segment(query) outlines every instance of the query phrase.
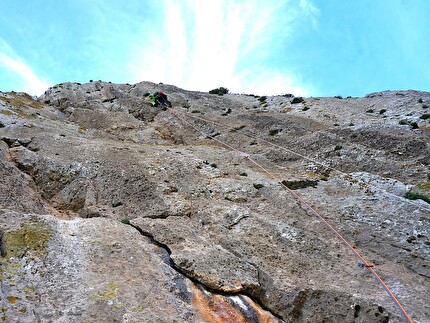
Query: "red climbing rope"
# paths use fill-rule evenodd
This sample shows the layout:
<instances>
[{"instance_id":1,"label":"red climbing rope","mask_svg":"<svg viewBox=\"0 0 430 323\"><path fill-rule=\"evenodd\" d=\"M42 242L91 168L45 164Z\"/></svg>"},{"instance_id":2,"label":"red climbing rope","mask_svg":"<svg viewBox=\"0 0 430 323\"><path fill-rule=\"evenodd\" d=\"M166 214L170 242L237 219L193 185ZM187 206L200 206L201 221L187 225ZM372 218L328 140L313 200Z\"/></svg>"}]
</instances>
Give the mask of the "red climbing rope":
<instances>
[{"instance_id":1,"label":"red climbing rope","mask_svg":"<svg viewBox=\"0 0 430 323\"><path fill-rule=\"evenodd\" d=\"M241 134L250 138L261 141L270 145L288 152L300 157L304 159L322 166L326 168L346 176L349 174L333 167L326 165L321 162L309 157L299 153L284 146L279 145L271 141L267 140L260 136L255 135L251 135L241 130L236 130ZM405 198L389 192L384 190L384 194L388 195L399 200L403 203L407 203L416 207L420 209L430 211L430 208L423 205L417 203L412 200L405 199ZM224 128L229 128L225 124L221 124L217 122L193 115L188 115L193 119L201 121L206 123L210 123L218 126ZM366 186L376 188L373 184L366 182ZM278 119L276 120L283 121Z\"/></svg>"},{"instance_id":2,"label":"red climbing rope","mask_svg":"<svg viewBox=\"0 0 430 323\"><path fill-rule=\"evenodd\" d=\"M298 194L284 184L279 178L274 175L255 160L250 157L249 155L230 145L206 133L176 113L172 108L168 108L168 111L178 119L198 132L206 137L211 139L223 146L235 151L248 160L280 184L291 194L295 197L308 209L322 222L356 255L364 265L375 277L385 290L408 321L408 322L412 323L413 321L399 301L387 285L376 272L373 267L346 239L318 212Z\"/></svg>"}]
</instances>

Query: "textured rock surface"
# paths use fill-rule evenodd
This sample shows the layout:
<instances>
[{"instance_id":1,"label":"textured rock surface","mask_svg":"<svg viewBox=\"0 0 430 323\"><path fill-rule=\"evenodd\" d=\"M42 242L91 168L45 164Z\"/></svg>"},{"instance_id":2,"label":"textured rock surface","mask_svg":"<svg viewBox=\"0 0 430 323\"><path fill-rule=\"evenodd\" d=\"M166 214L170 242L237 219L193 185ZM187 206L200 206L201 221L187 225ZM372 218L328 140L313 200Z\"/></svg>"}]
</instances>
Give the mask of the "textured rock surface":
<instances>
[{"instance_id":1,"label":"textured rock surface","mask_svg":"<svg viewBox=\"0 0 430 323\"><path fill-rule=\"evenodd\" d=\"M360 260L290 193L243 155L224 147L185 124L170 112L154 108L145 100L144 93L160 90L167 94L177 114L206 133L248 154L280 179L291 181L314 181L312 186L294 191L302 196L345 236L383 278L416 322L430 322L427 297L430 286L429 225L430 205L422 200L409 201L402 196L409 191L430 195L430 125L424 114L429 114L430 93L410 91L373 93L363 98L305 98L301 103L292 103L289 96L259 97L248 95L212 95L146 82L130 85L93 82L88 84L66 83L51 88L37 100L20 93L0 93L0 237L1 314L3 320L14 322L28 321L185 322L323 322L376 322L403 321L402 314Z\"/></svg>"}]
</instances>

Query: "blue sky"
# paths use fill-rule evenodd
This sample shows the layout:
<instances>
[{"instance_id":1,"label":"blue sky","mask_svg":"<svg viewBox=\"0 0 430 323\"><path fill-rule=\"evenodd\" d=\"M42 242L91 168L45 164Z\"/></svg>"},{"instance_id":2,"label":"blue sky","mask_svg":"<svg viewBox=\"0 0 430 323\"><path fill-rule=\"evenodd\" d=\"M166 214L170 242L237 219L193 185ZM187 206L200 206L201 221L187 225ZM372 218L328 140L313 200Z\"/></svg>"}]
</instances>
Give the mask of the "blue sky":
<instances>
[{"instance_id":1,"label":"blue sky","mask_svg":"<svg viewBox=\"0 0 430 323\"><path fill-rule=\"evenodd\" d=\"M319 96L362 96L373 91L411 89L430 91L430 1L424 0L184 0L129 0L125 1L103 0L42 0L0 0L0 91L23 91L40 96L49 86L66 81L83 82L99 79L116 83L132 83L147 81L168 83L190 90L206 91L223 86L236 93L273 94L292 93L296 95Z\"/></svg>"}]
</instances>

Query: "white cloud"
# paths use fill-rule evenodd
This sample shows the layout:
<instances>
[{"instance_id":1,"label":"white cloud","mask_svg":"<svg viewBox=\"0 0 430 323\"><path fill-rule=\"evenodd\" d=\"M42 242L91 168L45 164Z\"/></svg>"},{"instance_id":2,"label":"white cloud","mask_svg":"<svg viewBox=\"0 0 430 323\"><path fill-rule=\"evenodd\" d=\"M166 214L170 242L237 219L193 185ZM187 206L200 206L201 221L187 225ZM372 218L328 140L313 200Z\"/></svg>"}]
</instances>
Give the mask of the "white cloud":
<instances>
[{"instance_id":1,"label":"white cloud","mask_svg":"<svg viewBox=\"0 0 430 323\"><path fill-rule=\"evenodd\" d=\"M173 84L187 89L206 91L223 85L234 92L243 92L261 94L271 94L292 93L304 96L308 91L296 75L282 70L282 66L274 66L268 57L278 50L280 45L294 30L294 21L304 16L311 18L318 12L309 0L291 1L267 1L262 6L260 1L253 0L245 1L223 0L204 1L194 0L182 1L164 0L162 7L164 11L164 30L155 30L152 37L146 38L131 57L128 68L133 82L148 80Z\"/></svg>"},{"instance_id":2,"label":"white cloud","mask_svg":"<svg viewBox=\"0 0 430 323\"><path fill-rule=\"evenodd\" d=\"M14 80L14 83L18 84L18 88L14 88L15 91L21 91L26 92L33 95L40 95L50 86L48 82L42 79L36 75L28 65L23 62L18 58L13 58L9 56L4 53L0 52L0 70L3 70L1 74L8 75L8 79ZM8 88L8 83L4 85Z\"/></svg>"}]
</instances>

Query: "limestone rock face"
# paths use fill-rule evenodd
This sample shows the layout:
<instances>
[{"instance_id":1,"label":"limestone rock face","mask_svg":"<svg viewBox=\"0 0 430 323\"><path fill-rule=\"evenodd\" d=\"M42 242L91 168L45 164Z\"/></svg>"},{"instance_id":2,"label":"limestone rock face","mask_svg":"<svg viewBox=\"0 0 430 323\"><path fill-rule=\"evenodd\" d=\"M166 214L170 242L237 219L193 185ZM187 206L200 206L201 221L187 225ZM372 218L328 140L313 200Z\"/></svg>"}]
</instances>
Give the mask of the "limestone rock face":
<instances>
[{"instance_id":1,"label":"limestone rock face","mask_svg":"<svg viewBox=\"0 0 430 323\"><path fill-rule=\"evenodd\" d=\"M38 99L22 93L0 93L0 316L5 322L283 322L395 322L405 320L404 316L365 265L371 266L382 278L415 322L429 322L428 293L430 286L429 250L430 204L430 131L429 117L430 93L413 91L383 92L370 94L363 98L305 98L295 101L289 96L261 97L235 94L217 95L183 90L173 86L144 82L132 85L96 81L85 84L66 83L50 88ZM162 90L173 104L173 109L164 111L152 106L144 95ZM308 205L323 216L365 259L366 265L310 210Z\"/></svg>"}]
</instances>

